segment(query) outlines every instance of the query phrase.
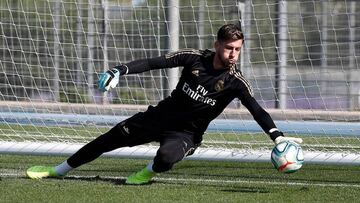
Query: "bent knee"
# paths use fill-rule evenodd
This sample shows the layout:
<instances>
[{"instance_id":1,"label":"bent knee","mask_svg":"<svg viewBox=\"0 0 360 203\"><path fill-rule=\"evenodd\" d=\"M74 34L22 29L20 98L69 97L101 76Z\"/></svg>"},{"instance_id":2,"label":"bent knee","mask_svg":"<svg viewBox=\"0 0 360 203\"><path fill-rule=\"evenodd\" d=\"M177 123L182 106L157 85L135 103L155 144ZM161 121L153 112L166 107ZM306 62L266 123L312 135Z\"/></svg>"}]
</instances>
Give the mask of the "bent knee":
<instances>
[{"instance_id":1,"label":"bent knee","mask_svg":"<svg viewBox=\"0 0 360 203\"><path fill-rule=\"evenodd\" d=\"M160 162L168 164L173 164L179 161L183 158L183 152L178 152L178 150L171 149L165 148L160 148L158 151L156 156Z\"/></svg>"}]
</instances>

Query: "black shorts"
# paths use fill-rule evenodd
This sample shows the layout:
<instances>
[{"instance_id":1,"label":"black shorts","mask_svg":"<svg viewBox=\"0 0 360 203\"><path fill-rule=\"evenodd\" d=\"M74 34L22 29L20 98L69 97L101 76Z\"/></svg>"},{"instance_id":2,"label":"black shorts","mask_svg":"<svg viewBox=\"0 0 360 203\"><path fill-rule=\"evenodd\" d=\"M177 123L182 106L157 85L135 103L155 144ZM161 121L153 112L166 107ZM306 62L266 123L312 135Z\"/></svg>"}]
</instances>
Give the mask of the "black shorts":
<instances>
[{"instance_id":1,"label":"black shorts","mask_svg":"<svg viewBox=\"0 0 360 203\"><path fill-rule=\"evenodd\" d=\"M196 133L180 129L167 129L162 126L161 128L161 121L157 124L153 124L157 118L148 117L145 113L139 113L123 121L113 128L119 132L115 134L120 134L124 138L121 142L126 144L126 146L135 146L152 142L159 142L161 145L168 140L174 140L176 139L185 140L191 148L193 146L196 139L197 134Z\"/></svg>"},{"instance_id":2,"label":"black shorts","mask_svg":"<svg viewBox=\"0 0 360 203\"><path fill-rule=\"evenodd\" d=\"M169 112L161 108L157 108L152 106L148 106L150 107L144 112L140 112L127 119L119 124L125 132L123 133L131 134L131 136L135 136L134 139L139 140L137 137L142 137L144 143L155 141L160 142L163 137L173 133L180 134L192 135L193 142L198 145L201 143L203 134L204 134L204 129L199 130L193 122L188 119L180 118L173 115L169 115ZM139 144L139 142L134 142L133 146Z\"/></svg>"}]
</instances>

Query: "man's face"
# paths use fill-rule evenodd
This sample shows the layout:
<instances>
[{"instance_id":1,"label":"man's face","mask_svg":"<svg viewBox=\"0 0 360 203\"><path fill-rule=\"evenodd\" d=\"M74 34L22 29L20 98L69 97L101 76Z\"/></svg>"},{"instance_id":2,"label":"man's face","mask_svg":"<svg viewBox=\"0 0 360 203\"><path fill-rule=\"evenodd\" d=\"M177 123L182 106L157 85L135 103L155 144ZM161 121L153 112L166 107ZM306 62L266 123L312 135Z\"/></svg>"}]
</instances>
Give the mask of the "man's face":
<instances>
[{"instance_id":1,"label":"man's face","mask_svg":"<svg viewBox=\"0 0 360 203\"><path fill-rule=\"evenodd\" d=\"M242 44L243 44L243 40L239 39L241 40L228 40L223 42L217 41L215 43L215 47L216 53L218 56L218 57L225 67L229 66L231 64L235 64L237 61L238 60Z\"/></svg>"}]
</instances>

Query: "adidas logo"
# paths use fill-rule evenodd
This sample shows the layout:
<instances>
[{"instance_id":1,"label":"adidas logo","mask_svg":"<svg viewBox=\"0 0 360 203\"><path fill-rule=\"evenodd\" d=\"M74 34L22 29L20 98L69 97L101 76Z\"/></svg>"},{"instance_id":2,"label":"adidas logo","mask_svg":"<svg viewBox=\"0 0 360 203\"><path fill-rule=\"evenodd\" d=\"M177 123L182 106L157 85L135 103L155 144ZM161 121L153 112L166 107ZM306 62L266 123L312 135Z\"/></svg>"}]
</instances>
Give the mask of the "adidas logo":
<instances>
[{"instance_id":1,"label":"adidas logo","mask_svg":"<svg viewBox=\"0 0 360 203\"><path fill-rule=\"evenodd\" d=\"M193 75L198 76L199 76L199 70L193 70L192 73Z\"/></svg>"}]
</instances>

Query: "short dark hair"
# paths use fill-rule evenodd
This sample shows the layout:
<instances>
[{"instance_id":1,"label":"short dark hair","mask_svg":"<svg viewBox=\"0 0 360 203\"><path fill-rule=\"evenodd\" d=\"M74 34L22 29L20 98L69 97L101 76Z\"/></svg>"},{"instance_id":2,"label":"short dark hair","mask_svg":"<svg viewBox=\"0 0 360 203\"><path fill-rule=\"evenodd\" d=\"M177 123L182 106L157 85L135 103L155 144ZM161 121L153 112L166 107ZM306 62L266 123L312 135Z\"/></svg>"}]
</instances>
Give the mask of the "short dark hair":
<instances>
[{"instance_id":1,"label":"short dark hair","mask_svg":"<svg viewBox=\"0 0 360 203\"><path fill-rule=\"evenodd\" d=\"M241 28L239 25L231 24L225 24L218 30L217 35L217 40L221 42L228 40L237 40L242 39L244 42L244 36L242 32Z\"/></svg>"}]
</instances>

